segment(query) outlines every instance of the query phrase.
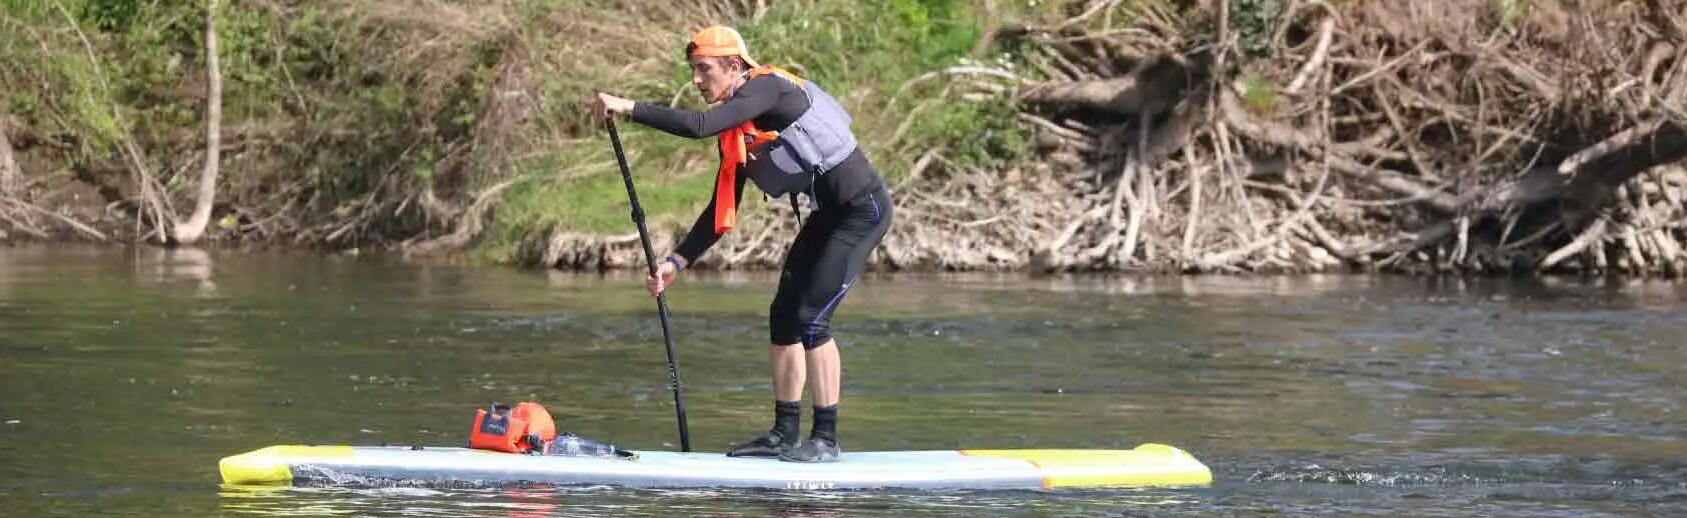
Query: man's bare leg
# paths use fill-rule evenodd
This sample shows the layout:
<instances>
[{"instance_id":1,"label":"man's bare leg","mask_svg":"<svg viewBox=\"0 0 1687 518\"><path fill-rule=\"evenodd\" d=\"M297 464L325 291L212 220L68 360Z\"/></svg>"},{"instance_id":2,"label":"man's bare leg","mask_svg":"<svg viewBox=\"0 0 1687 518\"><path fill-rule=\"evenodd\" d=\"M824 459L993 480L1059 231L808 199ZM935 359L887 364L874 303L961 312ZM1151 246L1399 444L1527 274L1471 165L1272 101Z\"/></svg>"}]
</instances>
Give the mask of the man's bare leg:
<instances>
[{"instance_id":1,"label":"man's bare leg","mask_svg":"<svg viewBox=\"0 0 1687 518\"><path fill-rule=\"evenodd\" d=\"M777 456L794 445L799 439L802 390L808 377L804 351L800 344L783 345L771 344L769 350L769 364L775 399L775 416L773 429L735 447L728 455L735 457L766 457Z\"/></svg>"},{"instance_id":2,"label":"man's bare leg","mask_svg":"<svg viewBox=\"0 0 1687 518\"><path fill-rule=\"evenodd\" d=\"M800 344L784 345L773 344L769 350L769 359L775 398L779 401L801 401L802 391L809 368L806 364L804 350Z\"/></svg>"},{"instance_id":3,"label":"man's bare leg","mask_svg":"<svg viewBox=\"0 0 1687 518\"><path fill-rule=\"evenodd\" d=\"M841 373L841 360L835 340L828 339L824 344L805 352L808 383L814 407L831 407L837 405L840 399Z\"/></svg>"},{"instance_id":4,"label":"man's bare leg","mask_svg":"<svg viewBox=\"0 0 1687 518\"><path fill-rule=\"evenodd\" d=\"M813 401L813 416L810 438L781 453L781 460L800 462L835 462L842 453L838 445L836 427L841 380L841 361L836 341L829 339L818 347L805 351L805 362L807 370L807 381Z\"/></svg>"}]
</instances>

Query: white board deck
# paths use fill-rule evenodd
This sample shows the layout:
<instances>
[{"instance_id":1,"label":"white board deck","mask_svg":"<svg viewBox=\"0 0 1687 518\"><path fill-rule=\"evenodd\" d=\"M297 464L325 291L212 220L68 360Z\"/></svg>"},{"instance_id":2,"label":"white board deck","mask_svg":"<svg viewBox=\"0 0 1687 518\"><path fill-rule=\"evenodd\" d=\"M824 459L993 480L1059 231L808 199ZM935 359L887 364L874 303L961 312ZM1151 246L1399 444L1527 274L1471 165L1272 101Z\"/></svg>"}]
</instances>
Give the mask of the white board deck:
<instances>
[{"instance_id":1,"label":"white board deck","mask_svg":"<svg viewBox=\"0 0 1687 518\"><path fill-rule=\"evenodd\" d=\"M639 487L734 487L792 489L1014 489L1207 485L1211 482L1211 471L1187 452L1169 446L1146 443L1133 450L965 450L870 452L845 452L838 462L813 464L784 462L774 459L730 458L717 453L639 452L637 459L525 455L446 447L273 446L221 459L220 468L225 484L335 484L389 480L428 483L501 484L505 483L598 484Z\"/></svg>"}]
</instances>

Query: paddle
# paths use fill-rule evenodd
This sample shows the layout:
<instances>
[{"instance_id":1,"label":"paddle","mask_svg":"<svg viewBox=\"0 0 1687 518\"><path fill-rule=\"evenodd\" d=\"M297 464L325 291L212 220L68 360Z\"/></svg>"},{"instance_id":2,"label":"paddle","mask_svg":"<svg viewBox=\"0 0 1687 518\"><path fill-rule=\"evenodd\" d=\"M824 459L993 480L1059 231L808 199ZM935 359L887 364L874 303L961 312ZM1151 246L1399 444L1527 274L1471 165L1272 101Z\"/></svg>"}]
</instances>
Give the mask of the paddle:
<instances>
[{"instance_id":1,"label":"paddle","mask_svg":"<svg viewBox=\"0 0 1687 518\"><path fill-rule=\"evenodd\" d=\"M620 170L624 180L631 207L631 215L640 236L650 275L655 276L657 271L653 248L648 233L643 212L638 200L628 165L613 119L608 117L605 122ZM657 299L658 312L665 341L670 385L674 398L682 452L691 452L685 408L681 393L681 386L675 354L675 349L668 318L668 308L664 294L658 294Z\"/></svg>"}]
</instances>

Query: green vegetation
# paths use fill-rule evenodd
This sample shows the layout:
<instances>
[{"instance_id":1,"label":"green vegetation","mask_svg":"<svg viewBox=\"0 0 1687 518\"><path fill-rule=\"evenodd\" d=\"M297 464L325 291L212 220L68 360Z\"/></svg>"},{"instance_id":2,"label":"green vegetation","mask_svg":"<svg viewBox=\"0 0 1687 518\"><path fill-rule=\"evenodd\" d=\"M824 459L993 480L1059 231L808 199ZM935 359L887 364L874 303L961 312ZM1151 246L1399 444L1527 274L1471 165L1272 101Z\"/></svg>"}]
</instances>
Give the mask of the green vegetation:
<instances>
[{"instance_id":1,"label":"green vegetation","mask_svg":"<svg viewBox=\"0 0 1687 518\"><path fill-rule=\"evenodd\" d=\"M1243 87L1243 101L1248 109L1258 115L1267 116L1274 114L1277 108L1278 98L1278 93L1275 85L1265 78L1253 73L1248 73L1243 75L1241 79Z\"/></svg>"},{"instance_id":2,"label":"green vegetation","mask_svg":"<svg viewBox=\"0 0 1687 518\"><path fill-rule=\"evenodd\" d=\"M390 0L218 2L217 14L224 85L224 176L218 193L225 238L279 239L344 247L448 233L461 213L438 207L466 207L478 192L509 181L478 248L490 260L508 259L521 238L542 231L619 232L630 229L622 186L603 130L585 114L590 93L598 88L641 100L704 109L690 82L681 51L687 34L710 23L735 24L745 36L757 60L797 70L835 94L856 117L855 130L880 171L895 181L925 149L941 149L952 162L994 167L1018 160L1027 149L1008 106L969 103L946 91L943 79L909 82L929 72L961 63L990 22L976 5L958 0L804 0L774 3L763 12L728 12L651 0ZM178 201L185 199L203 154L204 69L203 18L207 2L154 2L143 0L0 0L0 82L13 87L0 93L1 109L19 123L30 177L62 170L115 194L108 202L136 198L139 182L136 160ZM688 223L707 200L715 168L713 142L678 139L625 123L621 129L646 210L655 224Z\"/></svg>"},{"instance_id":3,"label":"green vegetation","mask_svg":"<svg viewBox=\"0 0 1687 518\"><path fill-rule=\"evenodd\" d=\"M429 29L384 28L386 12L347 5L257 1L223 2L217 10L224 85L225 176L218 195L242 221L241 232L259 238L288 238L301 233L306 241L331 241L318 232L349 219L357 232L331 244L349 247L368 240L400 238L424 230L426 214L418 210L391 210L376 218L376 208L393 208L439 180L430 172L451 166L444 157L472 141L483 78L493 64L484 58L492 41L448 40L449 49L418 49L411 43ZM0 71L9 86L5 106L39 145L36 160L77 173L83 180L116 191L118 199L134 199L138 183L136 161L125 150L132 141L143 169L162 178L166 188L180 201L201 158L204 92L204 2L159 3L136 0L7 0L0 18L10 36L0 43Z\"/></svg>"},{"instance_id":4,"label":"green vegetation","mask_svg":"<svg viewBox=\"0 0 1687 518\"><path fill-rule=\"evenodd\" d=\"M906 173L921 151L939 147L960 163L990 165L1016 160L1027 150L1023 136L1013 129L1011 107L981 105L943 96L940 81L929 81L903 90L902 85L924 73L957 63L970 51L984 30L981 15L957 0L873 0L864 2L811 0L778 3L756 18L736 24L758 61L788 67L815 81L839 98L855 117L855 131L878 169L893 181ZM548 226L598 233L630 230L624 193L606 138L587 121L583 106L556 104L547 116L582 141L557 147L517 168L532 180L513 190L499 209L495 233L483 249L492 257L506 257L521 237ZM687 225L708 199L715 170L714 140L686 141L630 124L622 124L624 139L644 207L653 221ZM672 36L660 42L653 55L619 54L623 63L597 63L547 90L556 101L583 97L598 87L643 101L664 103L677 98L681 107L706 110L691 85L683 54L684 37L705 23L689 22L682 26L662 28ZM621 67L651 61L662 66L638 66L635 73L617 76ZM899 140L891 140L900 125L917 115ZM560 175L560 164L576 165Z\"/></svg>"},{"instance_id":5,"label":"green vegetation","mask_svg":"<svg viewBox=\"0 0 1687 518\"><path fill-rule=\"evenodd\" d=\"M1527 21L1530 7L1528 0L1488 0L1488 14L1492 16L1498 25L1514 30L1519 28L1522 23Z\"/></svg>"},{"instance_id":6,"label":"green vegetation","mask_svg":"<svg viewBox=\"0 0 1687 518\"><path fill-rule=\"evenodd\" d=\"M1270 44L1271 32L1273 25L1285 7L1281 0L1233 0L1229 14L1229 19L1232 29L1236 33L1239 48L1251 57L1262 56Z\"/></svg>"}]
</instances>

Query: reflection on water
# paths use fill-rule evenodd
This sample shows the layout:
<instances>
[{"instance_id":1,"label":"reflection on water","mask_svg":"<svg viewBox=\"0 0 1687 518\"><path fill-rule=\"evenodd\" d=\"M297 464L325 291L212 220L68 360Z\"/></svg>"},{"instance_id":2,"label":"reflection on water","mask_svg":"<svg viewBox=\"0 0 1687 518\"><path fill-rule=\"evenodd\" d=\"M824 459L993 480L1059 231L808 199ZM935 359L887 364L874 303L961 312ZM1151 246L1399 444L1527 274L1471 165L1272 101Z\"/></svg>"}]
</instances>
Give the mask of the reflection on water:
<instances>
[{"instance_id":1,"label":"reflection on water","mask_svg":"<svg viewBox=\"0 0 1687 518\"><path fill-rule=\"evenodd\" d=\"M181 281L192 283L195 288L194 293L201 297L211 297L216 295L216 284L213 278L213 258L206 250L198 248L148 248L137 249L137 280L145 279L162 283Z\"/></svg>"},{"instance_id":2,"label":"reflection on water","mask_svg":"<svg viewBox=\"0 0 1687 518\"><path fill-rule=\"evenodd\" d=\"M586 275L327 256L156 249L6 248L0 259L0 514L25 516L118 515L638 516L643 515L865 516L1214 514L1612 516L1687 512L1687 427L1682 395L1687 376L1682 285L1670 282L1597 279L1438 279L1350 276L1263 277L936 275L872 276L851 294L836 322L843 345L846 398L839 425L845 451L1025 447L1127 448L1148 440L1184 446L1212 466L1219 481L1211 488L1113 491L905 492L662 491L601 487L362 486L298 488L219 488L214 463L222 456L276 443L460 445L473 409L491 400L544 401L564 429L640 450L676 448L660 330L636 274ZM768 274L694 273L671 294L692 437L699 450L718 451L767 425L764 313L774 281Z\"/></svg>"},{"instance_id":3,"label":"reflection on water","mask_svg":"<svg viewBox=\"0 0 1687 518\"><path fill-rule=\"evenodd\" d=\"M1096 492L984 491L917 491L802 492L766 490L642 490L596 486L588 487L542 487L435 490L414 488L293 488L265 491L225 488L223 511L246 515L288 516L326 512L363 515L515 517L733 515L817 518L865 516L966 516L1035 513L1111 512L1155 512L1196 508L1215 509L1186 494L1157 489Z\"/></svg>"}]
</instances>

